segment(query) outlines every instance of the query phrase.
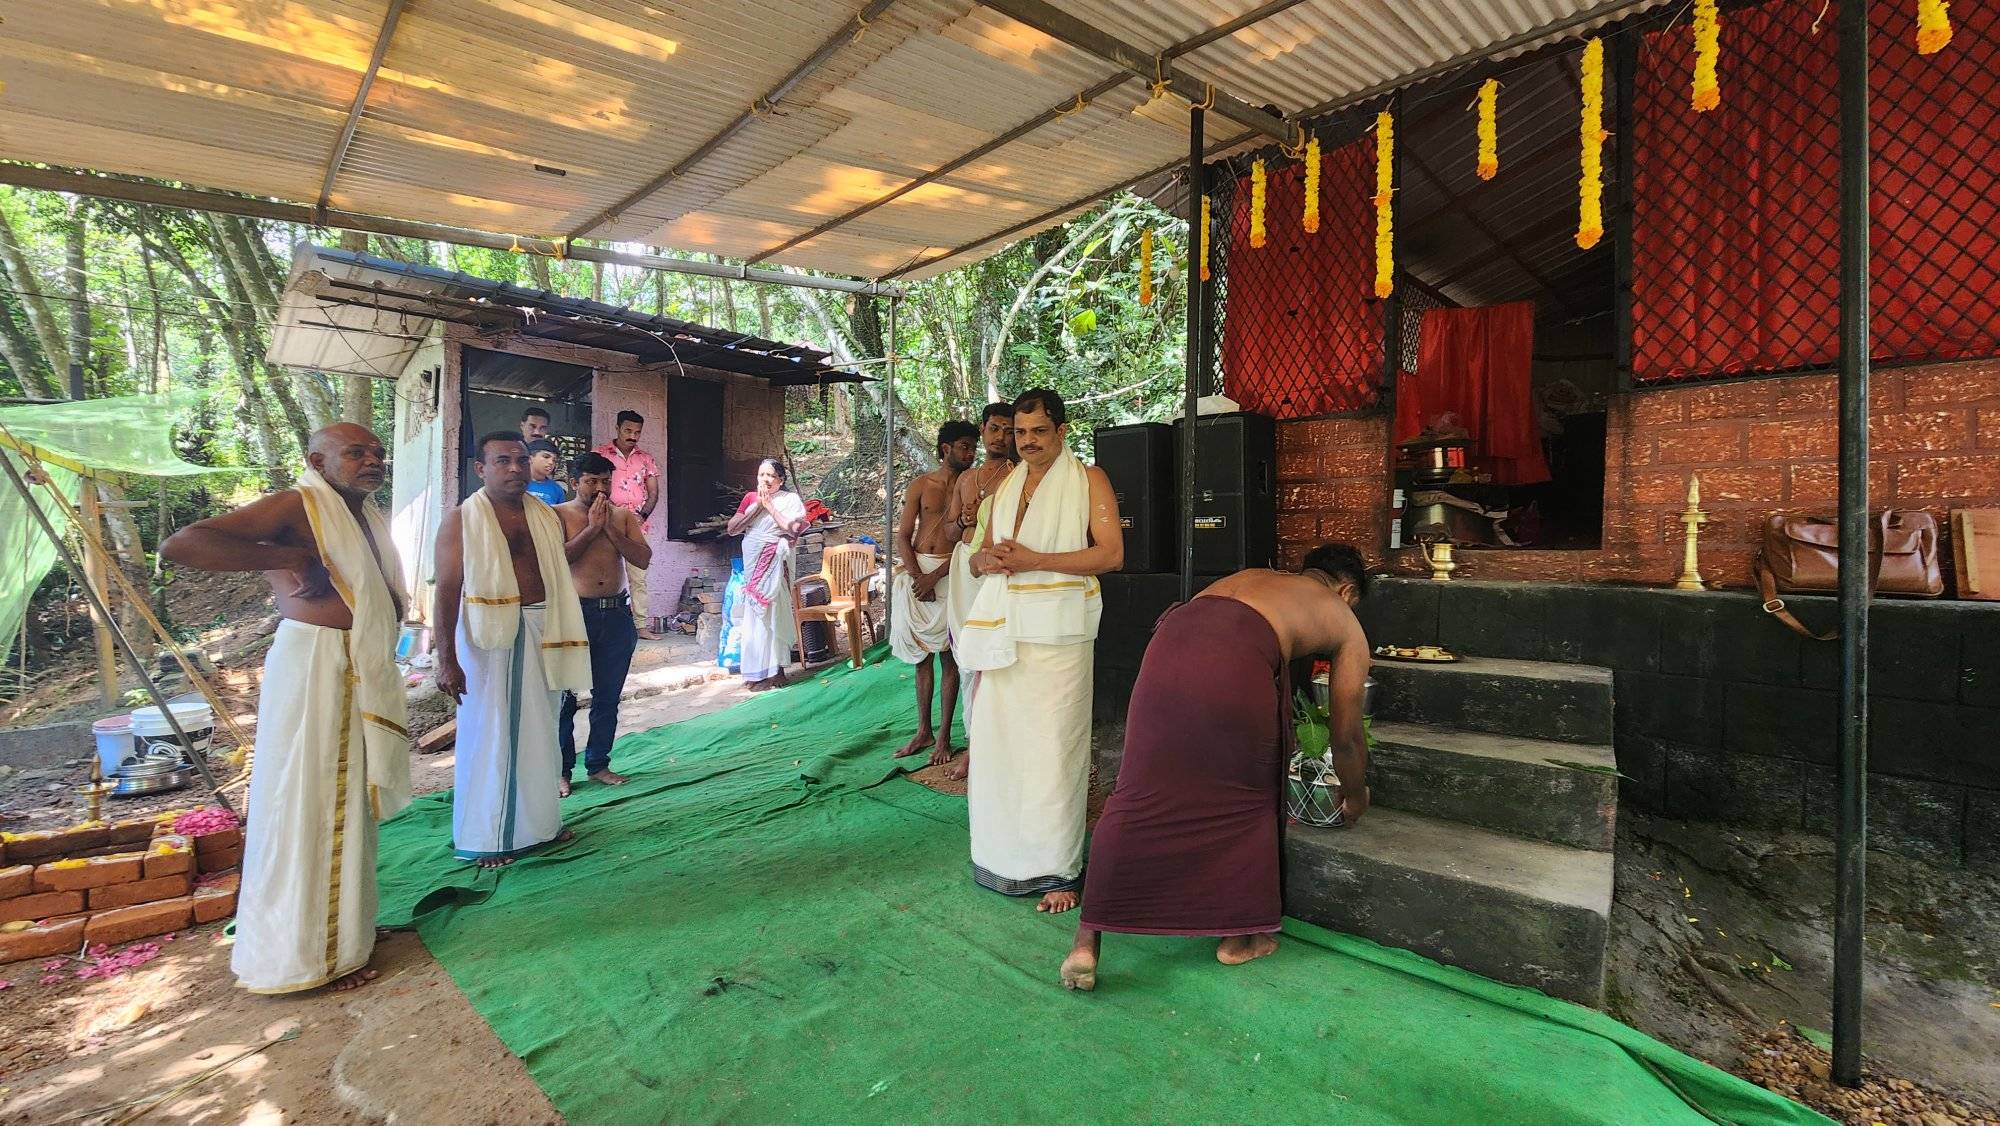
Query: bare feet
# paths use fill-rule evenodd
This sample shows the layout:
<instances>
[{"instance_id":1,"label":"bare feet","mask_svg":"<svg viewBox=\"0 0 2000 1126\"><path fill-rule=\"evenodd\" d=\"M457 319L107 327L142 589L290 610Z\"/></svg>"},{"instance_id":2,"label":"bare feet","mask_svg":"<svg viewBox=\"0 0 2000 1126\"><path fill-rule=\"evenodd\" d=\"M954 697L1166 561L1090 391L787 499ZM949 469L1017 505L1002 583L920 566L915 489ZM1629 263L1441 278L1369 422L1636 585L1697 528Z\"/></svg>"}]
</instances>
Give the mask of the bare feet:
<instances>
[{"instance_id":1,"label":"bare feet","mask_svg":"<svg viewBox=\"0 0 2000 1126\"><path fill-rule=\"evenodd\" d=\"M493 856L480 858L474 861L477 867L484 869L499 869L514 863L514 856Z\"/></svg>"},{"instance_id":2,"label":"bare feet","mask_svg":"<svg viewBox=\"0 0 2000 1126\"><path fill-rule=\"evenodd\" d=\"M657 631L649 628L642 628L637 631L637 635L639 639L649 641L655 641L663 639L663 635Z\"/></svg>"},{"instance_id":3,"label":"bare feet","mask_svg":"<svg viewBox=\"0 0 2000 1126\"><path fill-rule=\"evenodd\" d=\"M571 795L572 789L570 778L565 777L558 780L558 788L559 797L565 798Z\"/></svg>"},{"instance_id":4,"label":"bare feet","mask_svg":"<svg viewBox=\"0 0 2000 1126\"><path fill-rule=\"evenodd\" d=\"M1274 953L1278 947L1277 939L1272 934L1235 935L1223 938L1218 945L1216 956L1219 962L1228 965L1239 965Z\"/></svg>"},{"instance_id":5,"label":"bare feet","mask_svg":"<svg viewBox=\"0 0 2000 1126\"><path fill-rule=\"evenodd\" d=\"M964 781L968 776L970 764L970 753L969 749L958 757L946 771L945 777L952 781Z\"/></svg>"},{"instance_id":6,"label":"bare feet","mask_svg":"<svg viewBox=\"0 0 2000 1126\"><path fill-rule=\"evenodd\" d=\"M940 735L935 742L933 751L928 761L930 766L937 766L944 765L950 762L956 752L951 745L948 735Z\"/></svg>"},{"instance_id":7,"label":"bare feet","mask_svg":"<svg viewBox=\"0 0 2000 1126\"><path fill-rule=\"evenodd\" d=\"M934 733L927 727L919 730L915 736L892 756L896 758L908 757L916 754L933 741ZM937 759L933 758L933 764Z\"/></svg>"},{"instance_id":8,"label":"bare feet","mask_svg":"<svg viewBox=\"0 0 2000 1126\"><path fill-rule=\"evenodd\" d=\"M331 982L330 988L337 992L350 991L359 988L378 977L378 971L370 968L365 968Z\"/></svg>"},{"instance_id":9,"label":"bare feet","mask_svg":"<svg viewBox=\"0 0 2000 1126\"><path fill-rule=\"evenodd\" d=\"M1080 897L1076 890L1063 890L1046 892L1036 907L1038 912L1055 914L1064 913L1077 907Z\"/></svg>"},{"instance_id":10,"label":"bare feet","mask_svg":"<svg viewBox=\"0 0 2000 1126\"><path fill-rule=\"evenodd\" d=\"M1087 949L1073 949L1062 963L1060 973L1062 984L1066 989L1076 991L1093 991L1096 983L1097 954Z\"/></svg>"},{"instance_id":11,"label":"bare feet","mask_svg":"<svg viewBox=\"0 0 2000 1126\"><path fill-rule=\"evenodd\" d=\"M628 777L607 769L590 773L588 778L605 785L616 786L625 784L629 781Z\"/></svg>"},{"instance_id":12,"label":"bare feet","mask_svg":"<svg viewBox=\"0 0 2000 1126\"><path fill-rule=\"evenodd\" d=\"M550 844L559 844L568 842L574 840L576 836L574 831L564 827L551 841Z\"/></svg>"}]
</instances>

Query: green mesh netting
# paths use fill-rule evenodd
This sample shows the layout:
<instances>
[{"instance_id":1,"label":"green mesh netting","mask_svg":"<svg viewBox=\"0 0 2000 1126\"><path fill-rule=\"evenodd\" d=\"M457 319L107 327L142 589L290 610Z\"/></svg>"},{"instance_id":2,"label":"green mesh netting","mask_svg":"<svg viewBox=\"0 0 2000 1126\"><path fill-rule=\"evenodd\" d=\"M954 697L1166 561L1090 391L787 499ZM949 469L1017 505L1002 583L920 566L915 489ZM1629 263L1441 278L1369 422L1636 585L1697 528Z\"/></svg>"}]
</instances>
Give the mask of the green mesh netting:
<instances>
[{"instance_id":1,"label":"green mesh netting","mask_svg":"<svg viewBox=\"0 0 2000 1126\"><path fill-rule=\"evenodd\" d=\"M191 404L187 397L172 395L139 395L104 399L0 408L0 452L25 479L28 466L21 450L32 456L70 504L78 502L82 476L186 476L239 471L193 465L179 458L172 446L171 422L176 411ZM0 664L11 656L30 598L58 556L11 480L0 479ZM68 530L64 510L45 489L31 485L36 501L59 532Z\"/></svg>"}]
</instances>

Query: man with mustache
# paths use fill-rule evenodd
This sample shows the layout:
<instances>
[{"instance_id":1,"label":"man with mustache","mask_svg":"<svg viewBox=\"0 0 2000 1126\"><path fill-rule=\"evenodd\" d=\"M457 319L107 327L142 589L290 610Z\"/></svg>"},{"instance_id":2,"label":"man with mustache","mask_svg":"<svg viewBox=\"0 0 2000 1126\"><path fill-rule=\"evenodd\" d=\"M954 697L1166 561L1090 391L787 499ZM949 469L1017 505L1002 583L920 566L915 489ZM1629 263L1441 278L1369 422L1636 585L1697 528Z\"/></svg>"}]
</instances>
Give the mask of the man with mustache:
<instances>
[{"instance_id":1,"label":"man with mustache","mask_svg":"<svg viewBox=\"0 0 2000 1126\"><path fill-rule=\"evenodd\" d=\"M255 993L288 993L326 985L349 990L377 976L368 966L376 936L376 821L408 804L410 786L404 688L393 658L407 598L388 526L368 498L386 479L386 453L379 439L365 427L342 423L312 434L299 485L178 531L161 545L161 554L178 565L206 571L265 571L281 619L264 667L232 967L241 985Z\"/></svg>"},{"instance_id":2,"label":"man with mustache","mask_svg":"<svg viewBox=\"0 0 2000 1126\"><path fill-rule=\"evenodd\" d=\"M1086 799L1089 770L1094 642L1102 606L1096 576L1122 566L1123 543L1115 492L1103 469L1085 465L1067 449L1067 409L1056 391L1031 389L1015 401L1012 424L1020 461L995 494L970 573L981 576L964 624L959 661L982 674L970 711L969 736L979 749L980 765L968 778L972 871L977 884L1010 896L1040 895L1038 910L1057 914L1077 907L1083 862Z\"/></svg>"}]
</instances>

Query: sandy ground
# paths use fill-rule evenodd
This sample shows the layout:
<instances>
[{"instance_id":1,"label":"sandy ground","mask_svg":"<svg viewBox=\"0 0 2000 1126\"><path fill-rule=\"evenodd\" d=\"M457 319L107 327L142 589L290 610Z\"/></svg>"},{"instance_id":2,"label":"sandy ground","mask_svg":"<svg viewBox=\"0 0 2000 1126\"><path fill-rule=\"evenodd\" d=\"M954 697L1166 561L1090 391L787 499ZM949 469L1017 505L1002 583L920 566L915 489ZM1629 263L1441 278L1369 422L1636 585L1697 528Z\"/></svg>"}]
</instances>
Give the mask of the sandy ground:
<instances>
[{"instance_id":1,"label":"sandy ground","mask_svg":"<svg viewBox=\"0 0 2000 1126\"><path fill-rule=\"evenodd\" d=\"M148 1121L275 1123L409 1122L442 1125L559 1123L561 1117L413 933L390 934L376 949L377 980L354 992L317 991L292 997L262 998L236 991L228 966L230 944L219 922L177 935L157 960L115 979L76 981L71 962L58 982L42 983L49 963L39 960L1 966L0 1015L0 1124L115 1120L114 1104L161 1095ZM629 683L620 728L641 731L728 706L748 696L738 679L711 677L712 664L689 662L685 646L651 643ZM454 759L449 750L414 760L413 780L419 793L450 787ZM63 823L73 815L69 794L44 806L43 791L14 788L9 799L34 802L34 823ZM290 1029L298 1035L240 1060L234 1058ZM190 804L191 792L147 805ZM118 804L120 815L141 806Z\"/></svg>"}]
</instances>

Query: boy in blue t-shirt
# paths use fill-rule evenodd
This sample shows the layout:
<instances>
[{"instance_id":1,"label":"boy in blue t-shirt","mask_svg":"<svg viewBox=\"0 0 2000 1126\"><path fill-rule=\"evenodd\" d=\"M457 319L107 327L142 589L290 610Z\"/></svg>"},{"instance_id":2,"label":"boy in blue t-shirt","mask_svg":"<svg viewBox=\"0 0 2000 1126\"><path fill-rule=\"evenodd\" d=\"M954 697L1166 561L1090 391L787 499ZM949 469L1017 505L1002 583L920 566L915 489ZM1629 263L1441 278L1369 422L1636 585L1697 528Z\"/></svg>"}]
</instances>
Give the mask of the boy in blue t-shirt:
<instances>
[{"instance_id":1,"label":"boy in blue t-shirt","mask_svg":"<svg viewBox=\"0 0 2000 1126\"><path fill-rule=\"evenodd\" d=\"M526 491L552 506L565 503L569 498L563 485L553 478L560 452L554 443L546 439L538 439L529 443L531 479Z\"/></svg>"}]
</instances>

